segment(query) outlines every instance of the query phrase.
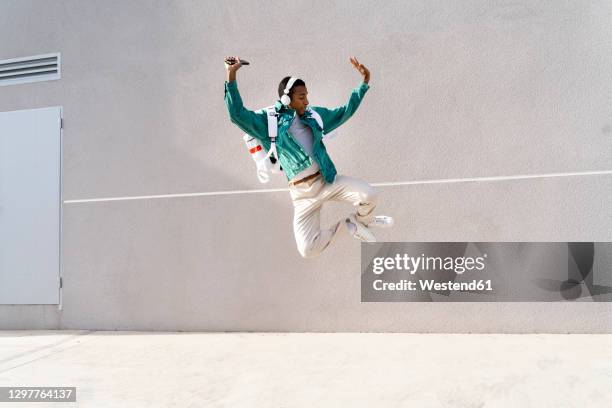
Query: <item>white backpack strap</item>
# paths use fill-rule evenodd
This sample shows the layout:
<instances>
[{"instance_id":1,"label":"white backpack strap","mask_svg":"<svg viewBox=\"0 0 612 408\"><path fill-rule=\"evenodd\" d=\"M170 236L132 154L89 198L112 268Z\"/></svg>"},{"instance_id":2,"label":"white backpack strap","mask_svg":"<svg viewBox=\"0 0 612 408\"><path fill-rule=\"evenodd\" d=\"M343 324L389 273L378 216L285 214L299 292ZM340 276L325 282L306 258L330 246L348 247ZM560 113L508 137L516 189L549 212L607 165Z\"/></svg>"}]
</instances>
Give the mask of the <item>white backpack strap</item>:
<instances>
[{"instance_id":1,"label":"white backpack strap","mask_svg":"<svg viewBox=\"0 0 612 408\"><path fill-rule=\"evenodd\" d=\"M271 171L275 173L281 172L280 167L280 162L276 147L276 140L278 129L278 114L276 111L274 106L270 106L265 108L267 114L268 132L270 139L270 148L264 160L268 160L272 154L276 160Z\"/></svg>"},{"instance_id":2,"label":"white backpack strap","mask_svg":"<svg viewBox=\"0 0 612 408\"><path fill-rule=\"evenodd\" d=\"M315 119L321 129L324 129L324 125L321 117L319 113L315 110L309 107L308 108L311 113L311 116ZM332 139L336 137L337 135L336 131L335 130L331 132L323 134L323 140L327 141Z\"/></svg>"},{"instance_id":3,"label":"white backpack strap","mask_svg":"<svg viewBox=\"0 0 612 408\"><path fill-rule=\"evenodd\" d=\"M266 108L265 108L267 112L268 122L268 131L269 137L274 140L277 136L278 127L278 123L277 114L275 109L274 106L270 106Z\"/></svg>"},{"instance_id":4,"label":"white backpack strap","mask_svg":"<svg viewBox=\"0 0 612 408\"><path fill-rule=\"evenodd\" d=\"M321 116L313 109L309 108L310 111L312 116L317 122L320 128L323 129L323 122Z\"/></svg>"}]
</instances>

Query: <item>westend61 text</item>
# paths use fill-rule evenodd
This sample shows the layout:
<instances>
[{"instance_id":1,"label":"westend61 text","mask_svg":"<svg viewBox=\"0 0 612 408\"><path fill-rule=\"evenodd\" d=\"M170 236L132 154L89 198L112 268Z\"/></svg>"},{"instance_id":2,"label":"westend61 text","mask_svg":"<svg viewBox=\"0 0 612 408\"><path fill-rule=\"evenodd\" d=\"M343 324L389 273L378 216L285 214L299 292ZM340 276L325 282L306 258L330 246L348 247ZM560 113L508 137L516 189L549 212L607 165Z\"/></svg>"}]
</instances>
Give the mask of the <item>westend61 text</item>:
<instances>
[{"instance_id":1,"label":"westend61 text","mask_svg":"<svg viewBox=\"0 0 612 408\"><path fill-rule=\"evenodd\" d=\"M385 282L382 280L375 280L373 283L373 288L378 291L383 291L387 290L396 291L414 291L418 290L429 291L445 291L449 290L456 291L493 291L491 280L484 280L474 280L467 282L454 282L450 281L444 282L438 282L434 280L418 280L418 286L416 281L401 280L397 282Z\"/></svg>"}]
</instances>

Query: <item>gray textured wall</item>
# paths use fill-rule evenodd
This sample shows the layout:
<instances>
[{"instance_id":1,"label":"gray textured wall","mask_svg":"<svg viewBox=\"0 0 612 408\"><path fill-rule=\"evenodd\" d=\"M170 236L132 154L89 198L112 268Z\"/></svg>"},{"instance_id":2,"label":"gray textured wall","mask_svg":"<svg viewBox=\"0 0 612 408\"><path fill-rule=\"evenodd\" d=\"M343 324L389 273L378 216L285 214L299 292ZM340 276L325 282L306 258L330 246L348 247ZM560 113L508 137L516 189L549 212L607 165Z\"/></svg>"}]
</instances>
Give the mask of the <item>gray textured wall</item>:
<instances>
[{"instance_id":1,"label":"gray textured wall","mask_svg":"<svg viewBox=\"0 0 612 408\"><path fill-rule=\"evenodd\" d=\"M359 243L344 236L319 258L301 259L293 242L291 201L287 191L112 201L68 202L85 199L261 189L242 141L240 130L230 123L223 103L224 55L241 55L253 64L240 70L238 84L247 107L254 109L273 103L279 79L293 73L307 82L311 104L333 107L343 103L360 78L347 61L354 54L372 71L371 88L356 115L340 129L341 135L327 147L339 171L373 183L612 170L612 3L605 1L480 1L296 2L288 6L275 2L1 0L0 7L0 59L61 51L62 80L0 88L0 111L59 105L64 107L63 262L63 309L50 305L0 306L0 328L316 331L566 332L609 332L612 328L612 307L606 303L359 303ZM396 228L379 232L381 241L525 241L612 240L612 175L590 175L503 181L380 186L380 212L395 216ZM349 208L333 204L323 218L328 223ZM265 189L287 187L281 177Z\"/></svg>"}]
</instances>

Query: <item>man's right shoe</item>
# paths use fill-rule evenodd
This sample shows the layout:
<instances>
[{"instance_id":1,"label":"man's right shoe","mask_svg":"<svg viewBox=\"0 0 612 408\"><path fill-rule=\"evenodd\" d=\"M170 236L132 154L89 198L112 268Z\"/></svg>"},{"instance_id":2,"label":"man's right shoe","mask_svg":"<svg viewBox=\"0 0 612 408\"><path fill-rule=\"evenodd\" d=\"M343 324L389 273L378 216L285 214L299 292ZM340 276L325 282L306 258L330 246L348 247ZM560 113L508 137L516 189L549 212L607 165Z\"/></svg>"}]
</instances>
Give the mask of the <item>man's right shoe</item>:
<instances>
[{"instance_id":1,"label":"man's right shoe","mask_svg":"<svg viewBox=\"0 0 612 408\"><path fill-rule=\"evenodd\" d=\"M353 213L345 220L355 226L356 228L353 234L354 237L362 241L367 242L376 242L376 238L372 232L365 225L360 222L356 220L356 219Z\"/></svg>"}]
</instances>

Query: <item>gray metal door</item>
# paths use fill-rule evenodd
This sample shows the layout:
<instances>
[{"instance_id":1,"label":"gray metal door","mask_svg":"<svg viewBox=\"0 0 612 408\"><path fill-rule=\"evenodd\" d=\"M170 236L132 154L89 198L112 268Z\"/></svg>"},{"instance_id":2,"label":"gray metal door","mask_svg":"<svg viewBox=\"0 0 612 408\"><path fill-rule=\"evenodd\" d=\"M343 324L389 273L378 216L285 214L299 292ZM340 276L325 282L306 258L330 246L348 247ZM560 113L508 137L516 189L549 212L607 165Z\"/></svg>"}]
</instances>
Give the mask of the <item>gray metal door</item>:
<instances>
[{"instance_id":1,"label":"gray metal door","mask_svg":"<svg viewBox=\"0 0 612 408\"><path fill-rule=\"evenodd\" d=\"M59 304L61 198L61 107L6 112L0 112L0 304Z\"/></svg>"}]
</instances>

